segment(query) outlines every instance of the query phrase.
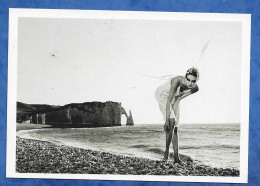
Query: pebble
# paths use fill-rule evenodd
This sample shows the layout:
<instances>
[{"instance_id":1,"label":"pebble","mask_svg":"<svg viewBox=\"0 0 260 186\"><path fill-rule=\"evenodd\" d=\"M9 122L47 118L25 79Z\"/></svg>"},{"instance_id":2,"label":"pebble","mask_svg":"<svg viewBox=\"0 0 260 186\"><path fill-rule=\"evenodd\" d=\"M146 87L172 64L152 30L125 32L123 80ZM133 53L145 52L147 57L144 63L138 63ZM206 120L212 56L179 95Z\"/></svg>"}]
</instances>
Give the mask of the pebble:
<instances>
[{"instance_id":1,"label":"pebble","mask_svg":"<svg viewBox=\"0 0 260 186\"><path fill-rule=\"evenodd\" d=\"M64 146L59 146L52 143L35 140L25 139L17 137L16 160L16 171L20 173L60 173L83 174L115 174L130 175L128 174L137 175L171 175L186 176L190 175L197 176L239 176L240 172L239 170L232 168L222 169L224 168L213 168L206 166L193 163L192 159L184 155L179 155L186 165L175 164L171 161L165 162L161 161L157 161L141 158L124 156L122 155L116 155L109 153L89 150Z\"/></svg>"}]
</instances>

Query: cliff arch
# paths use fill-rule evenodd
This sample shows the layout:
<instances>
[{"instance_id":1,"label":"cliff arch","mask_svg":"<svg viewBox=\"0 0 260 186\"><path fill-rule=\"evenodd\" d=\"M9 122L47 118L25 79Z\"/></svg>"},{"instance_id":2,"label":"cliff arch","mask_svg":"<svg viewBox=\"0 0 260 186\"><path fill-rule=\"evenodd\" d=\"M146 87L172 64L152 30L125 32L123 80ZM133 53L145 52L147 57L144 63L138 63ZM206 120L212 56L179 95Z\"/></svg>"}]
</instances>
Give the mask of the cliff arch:
<instances>
[{"instance_id":1,"label":"cliff arch","mask_svg":"<svg viewBox=\"0 0 260 186\"><path fill-rule=\"evenodd\" d=\"M122 106L121 109L120 113L121 117L121 125L126 125L127 123L128 115L124 108Z\"/></svg>"}]
</instances>

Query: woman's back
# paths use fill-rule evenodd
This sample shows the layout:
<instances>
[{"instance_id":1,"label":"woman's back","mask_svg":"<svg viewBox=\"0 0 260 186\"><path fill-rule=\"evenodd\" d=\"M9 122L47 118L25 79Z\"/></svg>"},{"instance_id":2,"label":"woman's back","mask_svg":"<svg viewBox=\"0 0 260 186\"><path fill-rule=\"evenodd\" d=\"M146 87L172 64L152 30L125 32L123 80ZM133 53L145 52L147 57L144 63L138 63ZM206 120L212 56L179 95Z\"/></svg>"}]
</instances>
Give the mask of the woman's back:
<instances>
[{"instance_id":1,"label":"woman's back","mask_svg":"<svg viewBox=\"0 0 260 186\"><path fill-rule=\"evenodd\" d=\"M182 78L181 76L177 76L177 77L172 78L158 87L156 90L155 95L155 97L158 101L158 98L162 99L160 98L168 99L169 94L171 86L171 83L172 79L177 78L179 78L180 82L183 80L181 80ZM180 92L180 87L179 85L175 93L175 96L178 96Z\"/></svg>"}]
</instances>

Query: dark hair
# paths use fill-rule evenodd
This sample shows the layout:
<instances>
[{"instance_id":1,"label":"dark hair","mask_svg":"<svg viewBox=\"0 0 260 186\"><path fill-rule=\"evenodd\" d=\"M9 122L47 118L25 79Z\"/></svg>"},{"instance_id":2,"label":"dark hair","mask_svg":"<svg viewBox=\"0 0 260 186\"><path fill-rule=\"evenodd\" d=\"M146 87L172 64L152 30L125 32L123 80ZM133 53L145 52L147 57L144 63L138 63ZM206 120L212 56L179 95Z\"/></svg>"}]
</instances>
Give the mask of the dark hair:
<instances>
[{"instance_id":1,"label":"dark hair","mask_svg":"<svg viewBox=\"0 0 260 186\"><path fill-rule=\"evenodd\" d=\"M196 79L197 81L199 78L199 73L198 69L197 69L194 67L190 68L189 68L186 73L185 77L189 76L187 75L191 75L197 78Z\"/></svg>"}]
</instances>

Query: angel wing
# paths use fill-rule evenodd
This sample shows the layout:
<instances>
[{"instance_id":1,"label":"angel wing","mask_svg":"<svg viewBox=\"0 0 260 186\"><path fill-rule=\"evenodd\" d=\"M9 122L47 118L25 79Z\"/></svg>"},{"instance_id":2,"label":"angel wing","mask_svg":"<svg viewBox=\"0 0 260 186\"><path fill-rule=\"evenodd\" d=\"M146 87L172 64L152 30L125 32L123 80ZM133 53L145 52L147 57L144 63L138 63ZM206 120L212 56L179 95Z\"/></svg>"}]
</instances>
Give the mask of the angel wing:
<instances>
[{"instance_id":1,"label":"angel wing","mask_svg":"<svg viewBox=\"0 0 260 186\"><path fill-rule=\"evenodd\" d=\"M201 51L201 52L200 56L198 60L193 66L193 67L197 68L197 67L201 61L201 60L205 54L207 50L209 44L211 40L211 39L207 41L204 45ZM172 78L178 76L176 75L168 75L158 76L143 74L143 76L151 78L153 78L161 80L168 80Z\"/></svg>"},{"instance_id":2,"label":"angel wing","mask_svg":"<svg viewBox=\"0 0 260 186\"><path fill-rule=\"evenodd\" d=\"M205 53L207 50L209 44L211 40L210 40L206 42L203 47L201 51L201 52L200 56L198 60L193 66L197 67L198 65L201 61L201 60L205 54Z\"/></svg>"}]
</instances>

